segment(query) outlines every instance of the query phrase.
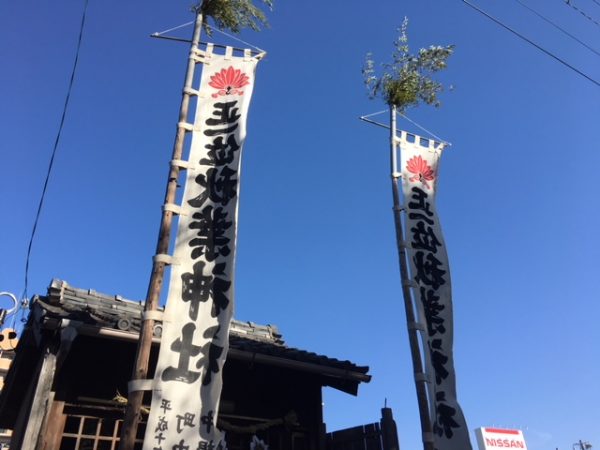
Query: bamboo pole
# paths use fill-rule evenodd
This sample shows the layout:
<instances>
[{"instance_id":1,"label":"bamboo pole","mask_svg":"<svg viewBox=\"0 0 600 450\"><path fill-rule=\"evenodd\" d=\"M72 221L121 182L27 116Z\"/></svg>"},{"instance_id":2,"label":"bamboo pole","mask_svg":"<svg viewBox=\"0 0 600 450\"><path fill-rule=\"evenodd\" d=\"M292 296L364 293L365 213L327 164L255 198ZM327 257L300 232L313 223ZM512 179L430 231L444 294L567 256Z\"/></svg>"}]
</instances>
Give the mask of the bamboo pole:
<instances>
[{"instance_id":1,"label":"bamboo pole","mask_svg":"<svg viewBox=\"0 0 600 450\"><path fill-rule=\"evenodd\" d=\"M427 397L427 382L424 375L423 362L419 344L419 336L416 328L417 318L412 300L406 250L404 243L405 234L401 215L402 209L400 198L398 166L397 161L396 118L396 106L390 106L390 141L391 151L390 160L392 183L394 219L396 232L396 237L403 294L412 362L414 379L417 395L421 426L422 438L424 450L434 450L432 427L429 405Z\"/></svg>"},{"instance_id":2,"label":"bamboo pole","mask_svg":"<svg viewBox=\"0 0 600 450\"><path fill-rule=\"evenodd\" d=\"M195 12L196 17L182 97L177 131L172 154L172 160L180 160L182 156L186 130L180 125L187 122L190 98L190 91L192 87L196 62L195 53L199 45L203 16L198 7ZM128 394L128 402L120 440L119 450L133 450L139 422L144 391L133 391ZM135 362L132 376L132 380L147 379L149 360L155 320L147 319L142 321ZM158 305L163 283L166 263L154 260L146 298L144 312L155 311ZM168 254L173 217L172 212L164 207L161 221L156 251L157 255ZM177 165L170 165L165 197L165 204L175 203L180 169Z\"/></svg>"}]
</instances>

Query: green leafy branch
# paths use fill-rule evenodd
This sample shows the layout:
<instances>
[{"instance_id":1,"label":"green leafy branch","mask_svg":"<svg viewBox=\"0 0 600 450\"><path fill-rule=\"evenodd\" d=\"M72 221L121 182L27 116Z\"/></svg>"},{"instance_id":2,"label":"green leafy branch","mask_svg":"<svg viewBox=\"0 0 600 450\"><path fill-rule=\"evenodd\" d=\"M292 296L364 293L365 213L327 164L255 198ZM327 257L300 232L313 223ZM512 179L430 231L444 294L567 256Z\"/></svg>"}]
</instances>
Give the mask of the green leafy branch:
<instances>
[{"instance_id":1,"label":"green leafy branch","mask_svg":"<svg viewBox=\"0 0 600 450\"><path fill-rule=\"evenodd\" d=\"M203 14L203 26L208 35L211 35L211 30L207 24L206 19L210 17L219 29L227 29L235 33L239 33L243 28L249 28L255 31L260 31L261 27L268 27L268 21L264 13L261 9L254 5L253 0L203 0L195 7L199 12ZM271 10L273 5L273 0L262 0L262 3Z\"/></svg>"},{"instance_id":2,"label":"green leafy branch","mask_svg":"<svg viewBox=\"0 0 600 450\"><path fill-rule=\"evenodd\" d=\"M368 53L362 71L364 82L370 98L382 98L389 106L394 106L402 113L408 108L424 103L437 107L441 104L437 95L444 90L443 84L431 78L433 74L447 67L447 60L452 54L454 50L454 45L444 46L431 46L427 48L421 48L416 55L410 54L407 31L409 19L405 18L399 31L400 35L394 43L394 51L392 55L392 63L383 64L383 74L377 75L375 68L375 63L371 53Z\"/></svg>"}]
</instances>

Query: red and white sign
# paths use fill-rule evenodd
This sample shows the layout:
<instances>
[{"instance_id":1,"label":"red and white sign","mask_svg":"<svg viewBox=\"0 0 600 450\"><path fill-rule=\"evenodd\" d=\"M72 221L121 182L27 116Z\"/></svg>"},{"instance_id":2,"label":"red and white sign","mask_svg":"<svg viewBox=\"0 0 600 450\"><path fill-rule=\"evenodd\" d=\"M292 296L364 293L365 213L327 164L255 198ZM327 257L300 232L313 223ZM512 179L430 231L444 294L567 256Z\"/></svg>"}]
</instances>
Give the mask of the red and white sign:
<instances>
[{"instance_id":1,"label":"red and white sign","mask_svg":"<svg viewBox=\"0 0 600 450\"><path fill-rule=\"evenodd\" d=\"M523 434L521 430L504 429L494 428L479 428L475 430L476 436L480 450L514 449L522 449L527 450L527 448Z\"/></svg>"}]
</instances>

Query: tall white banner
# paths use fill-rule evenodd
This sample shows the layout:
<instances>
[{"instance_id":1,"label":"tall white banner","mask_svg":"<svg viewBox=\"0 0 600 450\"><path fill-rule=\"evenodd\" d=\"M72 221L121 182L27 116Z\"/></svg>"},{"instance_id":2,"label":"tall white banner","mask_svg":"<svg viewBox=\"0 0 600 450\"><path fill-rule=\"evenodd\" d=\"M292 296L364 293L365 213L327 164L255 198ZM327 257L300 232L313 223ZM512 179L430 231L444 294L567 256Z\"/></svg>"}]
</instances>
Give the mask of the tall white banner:
<instances>
[{"instance_id":1,"label":"tall white banner","mask_svg":"<svg viewBox=\"0 0 600 450\"><path fill-rule=\"evenodd\" d=\"M176 239L158 363L154 379L152 403L143 446L143 450L208 450L227 449L224 438L216 427L222 383L222 371L228 349L228 336L234 301L234 274L241 150L246 134L246 121L258 59L246 51L244 57L232 56L232 49L228 47L224 55L213 54L209 43L204 59L184 191Z\"/></svg>"},{"instance_id":2,"label":"tall white banner","mask_svg":"<svg viewBox=\"0 0 600 450\"><path fill-rule=\"evenodd\" d=\"M453 319L450 272L448 258L439 220L435 207L435 198L440 159L443 148L442 144L407 133L402 131L400 137L402 177L406 212L406 239L412 287L420 317L425 322L426 330L425 368L432 381L429 388L435 450L470 450L471 446L466 422L456 397L456 386L453 359Z\"/></svg>"}]
</instances>

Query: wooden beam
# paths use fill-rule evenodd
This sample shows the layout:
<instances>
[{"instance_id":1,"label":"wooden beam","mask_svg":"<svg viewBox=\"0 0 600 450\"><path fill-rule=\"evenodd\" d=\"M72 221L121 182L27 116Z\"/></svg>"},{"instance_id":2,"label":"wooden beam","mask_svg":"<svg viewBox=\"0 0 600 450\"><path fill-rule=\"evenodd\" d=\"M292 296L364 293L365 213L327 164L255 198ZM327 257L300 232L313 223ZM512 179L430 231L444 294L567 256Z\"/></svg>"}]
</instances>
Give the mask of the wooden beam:
<instances>
[{"instance_id":1,"label":"wooden beam","mask_svg":"<svg viewBox=\"0 0 600 450\"><path fill-rule=\"evenodd\" d=\"M21 450L35 450L40 448L38 444L42 442L42 432L44 420L51 406L51 391L55 376L57 349L57 345L50 344L45 347L40 370L37 378L37 382L26 427L25 427L23 440Z\"/></svg>"},{"instance_id":2,"label":"wooden beam","mask_svg":"<svg viewBox=\"0 0 600 450\"><path fill-rule=\"evenodd\" d=\"M50 412L49 412L42 443L41 450L59 450L67 415L63 414L64 410L65 402L54 400L51 407Z\"/></svg>"}]
</instances>

